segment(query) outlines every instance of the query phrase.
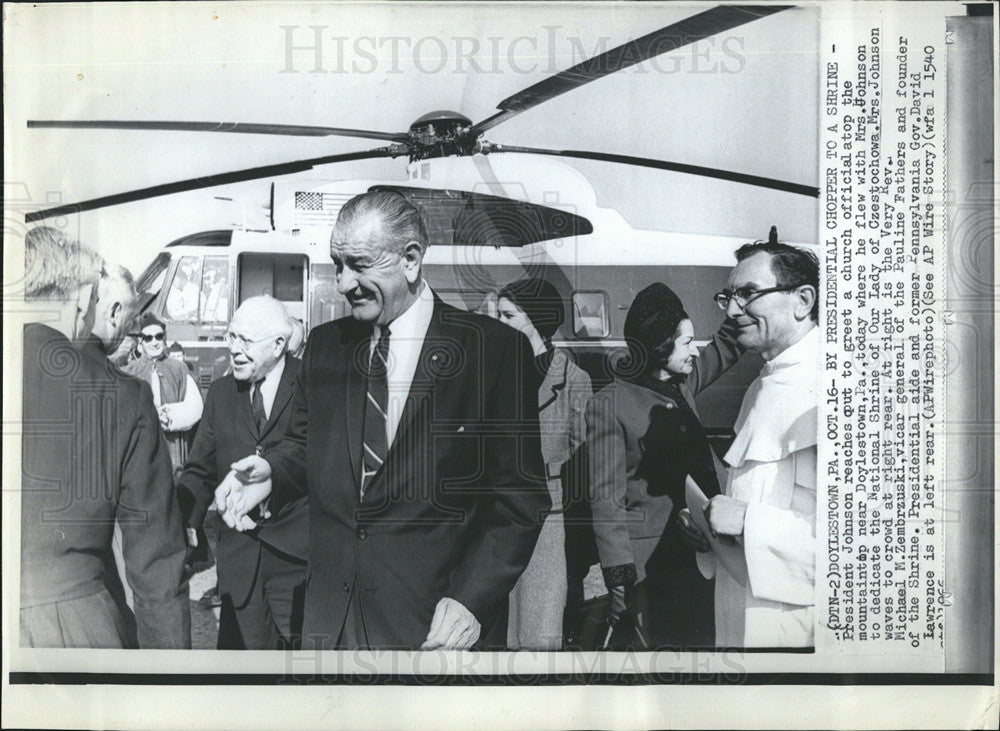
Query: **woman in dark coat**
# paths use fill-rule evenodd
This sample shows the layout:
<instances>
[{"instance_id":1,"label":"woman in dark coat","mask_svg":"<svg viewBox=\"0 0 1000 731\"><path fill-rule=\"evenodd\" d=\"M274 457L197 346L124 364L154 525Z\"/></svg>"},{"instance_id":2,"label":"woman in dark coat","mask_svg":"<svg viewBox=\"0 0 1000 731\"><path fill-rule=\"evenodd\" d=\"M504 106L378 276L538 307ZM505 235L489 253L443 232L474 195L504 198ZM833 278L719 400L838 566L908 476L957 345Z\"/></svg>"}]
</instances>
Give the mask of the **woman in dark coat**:
<instances>
[{"instance_id":1,"label":"woman in dark coat","mask_svg":"<svg viewBox=\"0 0 1000 731\"><path fill-rule=\"evenodd\" d=\"M714 642L713 584L698 571L695 551L684 537L679 513L685 506L685 480L689 473L709 497L719 493L718 466L697 413L693 397L737 361L742 351L736 343L732 322L727 321L701 354L693 344L693 326L678 297L665 284L655 283L638 294L631 305L625 322L625 335L630 353L613 382L592 398L586 410L589 487L596 539L605 581L612 593L612 617L630 616L638 628L626 643L634 648L711 646Z\"/></svg>"}]
</instances>

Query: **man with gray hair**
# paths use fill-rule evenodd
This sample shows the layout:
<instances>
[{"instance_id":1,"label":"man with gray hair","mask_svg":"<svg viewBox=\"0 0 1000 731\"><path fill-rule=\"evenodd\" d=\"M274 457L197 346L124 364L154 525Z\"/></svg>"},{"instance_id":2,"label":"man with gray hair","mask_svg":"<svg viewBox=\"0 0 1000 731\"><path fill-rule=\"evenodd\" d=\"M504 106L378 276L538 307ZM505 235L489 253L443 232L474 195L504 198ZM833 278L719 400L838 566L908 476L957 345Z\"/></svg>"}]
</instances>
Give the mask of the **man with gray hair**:
<instances>
[{"instance_id":1,"label":"man with gray hair","mask_svg":"<svg viewBox=\"0 0 1000 731\"><path fill-rule=\"evenodd\" d=\"M778 242L774 227L769 241L744 245L736 253L737 263L724 290L716 295L716 301L736 323L738 344L760 353L766 363L745 394L735 426L736 436L724 459L730 469L724 493L713 497L704 510L710 531L722 541L741 546L745 563L706 560L699 563L707 574L715 573L716 645L726 647L804 647L813 644L815 591L817 454L820 353L818 318L819 263L813 252Z\"/></svg>"},{"instance_id":2,"label":"man with gray hair","mask_svg":"<svg viewBox=\"0 0 1000 731\"><path fill-rule=\"evenodd\" d=\"M106 265L98 286L98 298L93 329L93 336L96 340L95 344L100 343L104 353L110 355L119 347L134 319L137 298L133 276L128 269L120 265Z\"/></svg>"},{"instance_id":3,"label":"man with gray hair","mask_svg":"<svg viewBox=\"0 0 1000 731\"><path fill-rule=\"evenodd\" d=\"M22 647L128 647L131 633L105 585L105 557L109 555L115 520L121 524L128 579L134 594L139 647L147 648L190 648L190 621L187 583L183 576L185 550L180 513L171 484L170 465L148 386L121 373L85 344L95 324L98 286L104 267L101 257L49 227L31 230L25 238L25 298L42 317L24 327L22 441L20 626Z\"/></svg>"},{"instance_id":4,"label":"man with gray hair","mask_svg":"<svg viewBox=\"0 0 1000 731\"><path fill-rule=\"evenodd\" d=\"M189 532L202 526L216 487L237 459L269 448L282 439L292 410L289 406L300 362L286 352L293 325L283 304L269 295L246 299L233 315L227 334L232 372L213 382L206 397L202 418L178 484ZM219 649L280 649L297 647L301 628L308 532L306 498L288 502L254 533L243 533L223 526L217 552L218 588L222 604L218 642Z\"/></svg>"},{"instance_id":5,"label":"man with gray hair","mask_svg":"<svg viewBox=\"0 0 1000 731\"><path fill-rule=\"evenodd\" d=\"M120 265L105 264L99 281L93 331L87 341L87 347L91 347L96 357L109 359L114 364L112 355L121 344L135 316L136 294L133 276L128 269ZM121 527L116 522L112 542L112 555L107 557L106 584L133 636L135 631L134 600L128 584L123 552Z\"/></svg>"},{"instance_id":6,"label":"man with gray hair","mask_svg":"<svg viewBox=\"0 0 1000 731\"><path fill-rule=\"evenodd\" d=\"M403 194L377 189L350 199L339 212L330 247L339 290L351 307L351 315L312 329L294 395L288 435L279 444L237 462L217 490L216 499L228 524L242 529L253 523L246 512L271 494L271 510L308 492L310 515L310 573L305 604L303 640L311 646L345 649L372 648L468 649L489 632L531 556L545 515L551 509L540 448L536 373L533 352L525 336L495 320L449 306L437 297L422 276L422 261L430 240L420 212Z\"/></svg>"}]
</instances>

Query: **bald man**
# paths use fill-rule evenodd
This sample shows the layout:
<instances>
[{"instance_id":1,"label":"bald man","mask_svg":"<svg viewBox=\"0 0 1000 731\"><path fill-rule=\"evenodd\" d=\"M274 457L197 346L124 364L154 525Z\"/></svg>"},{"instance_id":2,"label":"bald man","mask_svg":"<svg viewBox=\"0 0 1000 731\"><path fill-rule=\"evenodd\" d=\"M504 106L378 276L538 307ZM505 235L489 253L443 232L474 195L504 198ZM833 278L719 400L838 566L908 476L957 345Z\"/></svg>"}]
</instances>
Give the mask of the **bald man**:
<instances>
[{"instance_id":1,"label":"bald man","mask_svg":"<svg viewBox=\"0 0 1000 731\"><path fill-rule=\"evenodd\" d=\"M283 304L270 296L247 298L234 314L227 333L231 372L212 383L205 400L204 413L178 485L183 506L187 506L187 528L199 528L213 499L215 488L229 471L231 464L249 453L260 453L282 439L291 411L289 405L300 362L286 352L293 325ZM301 627L308 531L305 497L283 506L257 530L245 534L223 526L217 553L218 586L222 603L218 649L282 649L297 646Z\"/></svg>"},{"instance_id":2,"label":"bald man","mask_svg":"<svg viewBox=\"0 0 1000 731\"><path fill-rule=\"evenodd\" d=\"M134 320L137 300L133 276L124 266L107 264L104 269L98 287L98 297L91 343L107 354L113 353L121 344Z\"/></svg>"}]
</instances>

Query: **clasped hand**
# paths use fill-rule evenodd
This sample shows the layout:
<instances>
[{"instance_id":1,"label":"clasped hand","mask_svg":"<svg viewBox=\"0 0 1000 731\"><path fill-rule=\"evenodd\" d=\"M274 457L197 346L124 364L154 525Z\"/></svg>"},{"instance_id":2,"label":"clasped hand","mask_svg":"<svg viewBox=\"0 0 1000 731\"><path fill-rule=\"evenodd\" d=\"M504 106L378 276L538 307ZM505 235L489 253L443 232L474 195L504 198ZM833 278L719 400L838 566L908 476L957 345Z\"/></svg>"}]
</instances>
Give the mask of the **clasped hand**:
<instances>
[{"instance_id":1,"label":"clasped hand","mask_svg":"<svg viewBox=\"0 0 1000 731\"><path fill-rule=\"evenodd\" d=\"M730 545L736 545L735 537L743 535L745 518L748 503L739 499L724 495L718 495L713 497L705 509L705 518L714 537L721 542Z\"/></svg>"},{"instance_id":2,"label":"clasped hand","mask_svg":"<svg viewBox=\"0 0 1000 731\"><path fill-rule=\"evenodd\" d=\"M685 507L680 511L678 521L678 526L681 536L686 543L697 552L707 552L711 550L711 546L707 538L701 529L694 521L689 508Z\"/></svg>"},{"instance_id":3,"label":"clasped hand","mask_svg":"<svg viewBox=\"0 0 1000 731\"><path fill-rule=\"evenodd\" d=\"M231 464L231 470L215 490L215 504L220 515L229 527L241 532L255 528L257 523L247 515L251 510L259 505L271 494L272 486L270 464L260 456L251 455ZM262 507L262 517L270 517L270 513Z\"/></svg>"}]
</instances>

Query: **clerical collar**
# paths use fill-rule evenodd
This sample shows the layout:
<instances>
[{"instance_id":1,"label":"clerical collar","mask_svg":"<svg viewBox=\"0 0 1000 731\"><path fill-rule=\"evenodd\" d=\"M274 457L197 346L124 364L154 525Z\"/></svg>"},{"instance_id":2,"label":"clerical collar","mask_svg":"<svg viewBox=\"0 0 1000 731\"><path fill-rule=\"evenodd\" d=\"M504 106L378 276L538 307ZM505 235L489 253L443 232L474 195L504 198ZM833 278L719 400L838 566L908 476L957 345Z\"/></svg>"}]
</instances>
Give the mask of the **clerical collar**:
<instances>
[{"instance_id":1,"label":"clerical collar","mask_svg":"<svg viewBox=\"0 0 1000 731\"><path fill-rule=\"evenodd\" d=\"M818 334L820 329L814 324L798 341L787 348L770 360L765 360L763 371L769 372L799 363L808 359L815 359L819 350Z\"/></svg>"}]
</instances>

